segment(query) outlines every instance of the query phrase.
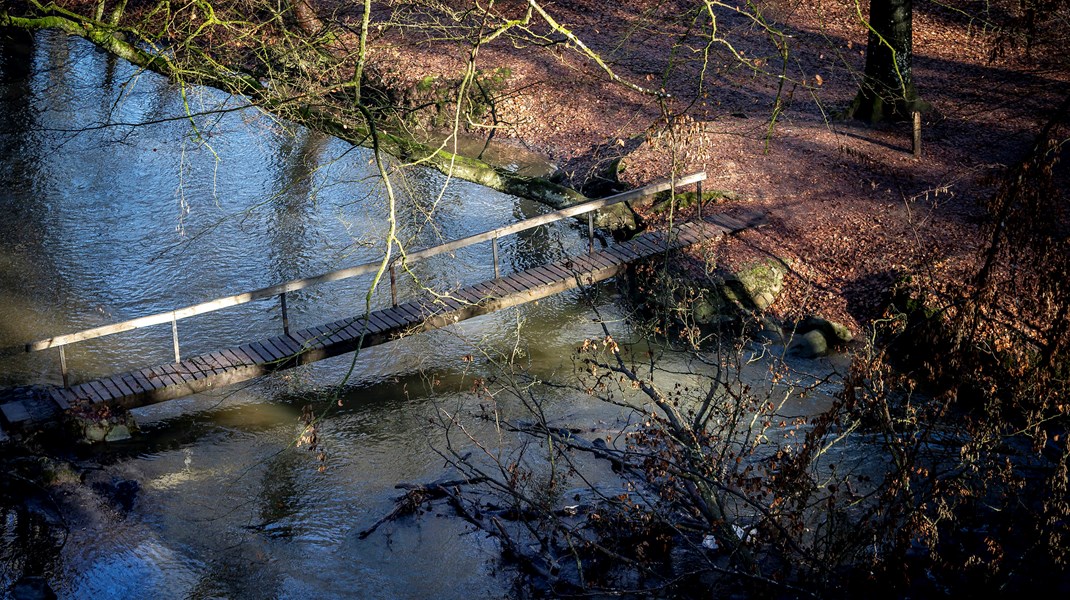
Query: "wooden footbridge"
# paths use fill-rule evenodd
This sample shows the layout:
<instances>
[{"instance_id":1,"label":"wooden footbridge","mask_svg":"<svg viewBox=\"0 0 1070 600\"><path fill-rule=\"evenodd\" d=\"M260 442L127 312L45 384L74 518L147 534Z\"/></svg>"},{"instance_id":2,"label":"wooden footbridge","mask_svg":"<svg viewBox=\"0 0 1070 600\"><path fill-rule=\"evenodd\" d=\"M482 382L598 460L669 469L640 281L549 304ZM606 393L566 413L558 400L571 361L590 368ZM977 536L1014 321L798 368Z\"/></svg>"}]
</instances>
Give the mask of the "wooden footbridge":
<instances>
[{"instance_id":1,"label":"wooden footbridge","mask_svg":"<svg viewBox=\"0 0 1070 600\"><path fill-rule=\"evenodd\" d=\"M389 263L392 303L391 307L309 328L290 331L285 294L320 284L377 272L385 268L382 260L170 311L29 343L22 349L28 353L57 348L63 384L0 403L0 415L7 430L32 429L54 420L73 405L84 403L116 405L131 408L173 399L240 382L271 372L317 361L535 300L615 276L633 262L743 229L755 223L719 215L678 226L670 232L651 232L595 252L593 211L677 187L695 184L701 197L701 183L707 176L703 172L670 182L658 184L560 210L417 252ZM65 348L69 344L144 327L171 324L175 361L170 363L72 384L66 367ZM278 298L284 331L278 335L183 359L178 338L178 320L248 302ZM398 302L395 271L415 261L484 242L491 242L495 279L441 294L428 291L413 300ZM588 215L589 253L503 276L499 273L497 240L501 237L583 214Z\"/></svg>"}]
</instances>

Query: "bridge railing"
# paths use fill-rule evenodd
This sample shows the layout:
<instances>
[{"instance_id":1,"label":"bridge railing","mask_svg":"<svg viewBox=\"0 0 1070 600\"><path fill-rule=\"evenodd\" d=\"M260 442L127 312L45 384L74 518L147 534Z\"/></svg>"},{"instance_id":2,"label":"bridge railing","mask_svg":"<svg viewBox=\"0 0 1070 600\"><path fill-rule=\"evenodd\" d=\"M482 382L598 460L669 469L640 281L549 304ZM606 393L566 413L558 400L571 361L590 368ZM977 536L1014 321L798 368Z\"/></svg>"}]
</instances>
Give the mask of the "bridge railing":
<instances>
[{"instance_id":1,"label":"bridge railing","mask_svg":"<svg viewBox=\"0 0 1070 600\"><path fill-rule=\"evenodd\" d=\"M26 353L58 348L61 374L65 386L69 385L65 347L70 344L161 324L171 323L175 362L181 362L181 352L178 333L178 321L195 316L254 301L279 297L284 334L289 332L289 323L286 294L330 282L343 280L375 272L381 268L383 261L379 260L220 298L172 310L30 342L22 347ZM588 214L589 253L594 251L594 211L617 204L634 200L679 187L695 184L701 199L701 184L707 177L703 171L691 175L646 186L604 198L586 202L432 247L398 256L392 259L388 266L390 277L392 304L397 305L396 269L399 264L404 265L487 241L491 241L495 278L500 277L498 261L498 238L507 236L583 214Z\"/></svg>"}]
</instances>

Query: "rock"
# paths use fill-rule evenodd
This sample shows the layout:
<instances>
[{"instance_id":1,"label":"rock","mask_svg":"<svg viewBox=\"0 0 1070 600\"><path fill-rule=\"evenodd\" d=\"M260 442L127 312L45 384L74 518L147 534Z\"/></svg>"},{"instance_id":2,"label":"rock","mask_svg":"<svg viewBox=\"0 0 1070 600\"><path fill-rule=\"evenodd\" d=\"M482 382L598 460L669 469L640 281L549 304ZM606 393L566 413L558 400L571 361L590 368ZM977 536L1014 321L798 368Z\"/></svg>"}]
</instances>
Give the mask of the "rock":
<instances>
[{"instance_id":1,"label":"rock","mask_svg":"<svg viewBox=\"0 0 1070 600\"><path fill-rule=\"evenodd\" d=\"M844 344L848 343L853 340L853 335L847 327L841 324L812 315L805 318L796 326L796 334L804 334L815 330L821 332L827 341L835 345Z\"/></svg>"},{"instance_id":2,"label":"rock","mask_svg":"<svg viewBox=\"0 0 1070 600\"><path fill-rule=\"evenodd\" d=\"M123 512L128 512L132 509L140 490L140 484L135 480L129 480L118 478L114 478L110 481L98 482L93 483L92 487L105 498L115 507Z\"/></svg>"},{"instance_id":3,"label":"rock","mask_svg":"<svg viewBox=\"0 0 1070 600\"><path fill-rule=\"evenodd\" d=\"M46 482L53 485L72 484L82 483L83 474L74 467L71 463L64 461L41 457L39 460L42 470L42 479Z\"/></svg>"},{"instance_id":4,"label":"rock","mask_svg":"<svg viewBox=\"0 0 1070 600\"><path fill-rule=\"evenodd\" d=\"M716 294L704 294L701 298L694 300L692 306L692 313L695 323L702 325L708 325L722 321L726 311L726 304L723 298Z\"/></svg>"},{"instance_id":5,"label":"rock","mask_svg":"<svg viewBox=\"0 0 1070 600\"><path fill-rule=\"evenodd\" d=\"M827 355L828 351L828 342L822 332L815 329L804 334L796 336L791 345L791 351L798 356L805 358L814 358Z\"/></svg>"},{"instance_id":6,"label":"rock","mask_svg":"<svg viewBox=\"0 0 1070 600\"><path fill-rule=\"evenodd\" d=\"M83 432L83 436L84 440L90 443L94 443L101 442L105 440L109 432L108 423L106 421L102 422L88 423L84 425Z\"/></svg>"},{"instance_id":7,"label":"rock","mask_svg":"<svg viewBox=\"0 0 1070 600\"><path fill-rule=\"evenodd\" d=\"M107 433L103 441L108 442L112 442L131 439L132 435L128 426L124 424L116 424Z\"/></svg>"},{"instance_id":8,"label":"rock","mask_svg":"<svg viewBox=\"0 0 1070 600\"><path fill-rule=\"evenodd\" d=\"M738 271L735 275L745 291L749 301L756 308L764 311L772 304L783 289L783 280L788 269L779 261L774 259L766 259L750 265Z\"/></svg>"},{"instance_id":9,"label":"rock","mask_svg":"<svg viewBox=\"0 0 1070 600\"><path fill-rule=\"evenodd\" d=\"M14 600L55 600L57 596L44 577L36 576L23 576L10 588L10 597Z\"/></svg>"},{"instance_id":10,"label":"rock","mask_svg":"<svg viewBox=\"0 0 1070 600\"><path fill-rule=\"evenodd\" d=\"M88 443L113 442L131 439L133 432L137 432L137 425L132 415L128 412L119 408L87 406L77 406L68 411L66 418L75 432L81 435L81 441Z\"/></svg>"},{"instance_id":11,"label":"rock","mask_svg":"<svg viewBox=\"0 0 1070 600\"><path fill-rule=\"evenodd\" d=\"M762 316L758 323L759 327L754 335L755 339L761 341L765 341L777 344L783 343L784 339L784 334L781 325L774 319L768 316Z\"/></svg>"}]
</instances>

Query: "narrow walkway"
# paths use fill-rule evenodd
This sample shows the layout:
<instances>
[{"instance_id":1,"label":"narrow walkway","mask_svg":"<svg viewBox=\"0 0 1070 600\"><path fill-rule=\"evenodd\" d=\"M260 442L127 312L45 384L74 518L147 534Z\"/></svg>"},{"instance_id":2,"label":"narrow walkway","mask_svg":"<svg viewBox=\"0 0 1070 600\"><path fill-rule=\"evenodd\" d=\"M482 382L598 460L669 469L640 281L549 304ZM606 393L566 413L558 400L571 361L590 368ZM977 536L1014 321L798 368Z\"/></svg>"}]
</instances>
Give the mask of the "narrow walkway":
<instances>
[{"instance_id":1,"label":"narrow walkway","mask_svg":"<svg viewBox=\"0 0 1070 600\"><path fill-rule=\"evenodd\" d=\"M423 332L611 278L624 270L630 263L747 228L750 224L720 214L705 221L681 225L671 238L660 232L643 234L631 240L600 251L574 257L466 287L446 295L425 294L422 298L370 313L189 358L179 362L109 376L66 387L51 388L47 394L0 404L0 414L8 427L24 429L56 418L61 412L78 403L103 403L133 408L202 392L255 378L260 375L329 358L417 333Z\"/></svg>"}]
</instances>

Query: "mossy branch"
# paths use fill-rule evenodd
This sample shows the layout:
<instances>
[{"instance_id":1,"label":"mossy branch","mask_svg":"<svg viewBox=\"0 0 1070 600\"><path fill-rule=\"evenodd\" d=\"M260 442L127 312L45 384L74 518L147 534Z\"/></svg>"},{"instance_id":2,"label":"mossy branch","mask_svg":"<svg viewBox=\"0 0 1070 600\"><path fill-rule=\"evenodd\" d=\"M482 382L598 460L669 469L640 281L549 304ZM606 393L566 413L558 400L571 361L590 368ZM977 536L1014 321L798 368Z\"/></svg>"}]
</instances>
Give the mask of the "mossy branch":
<instances>
[{"instance_id":1,"label":"mossy branch","mask_svg":"<svg viewBox=\"0 0 1070 600\"><path fill-rule=\"evenodd\" d=\"M250 74L231 69L200 54L195 66L181 64L164 50L153 52L126 41L125 37L146 38L137 31L127 30L48 5L38 7L39 14L34 16L14 16L0 8L0 25L30 30L56 29L86 39L102 49L134 64L180 82L206 85L246 97L256 106L365 147L371 143L370 129L360 112L353 113L330 107L330 91L309 93L307 89L298 90L282 81L263 83ZM479 160L421 144L410 137L391 134L380 129L378 133L380 149L403 160L414 160L454 177L482 185L507 194L528 198L555 208L562 208L587 200L585 196L574 190L543 178L522 176ZM625 206L619 205L598 214L596 222L599 226L612 229L636 229L636 216Z\"/></svg>"}]
</instances>

